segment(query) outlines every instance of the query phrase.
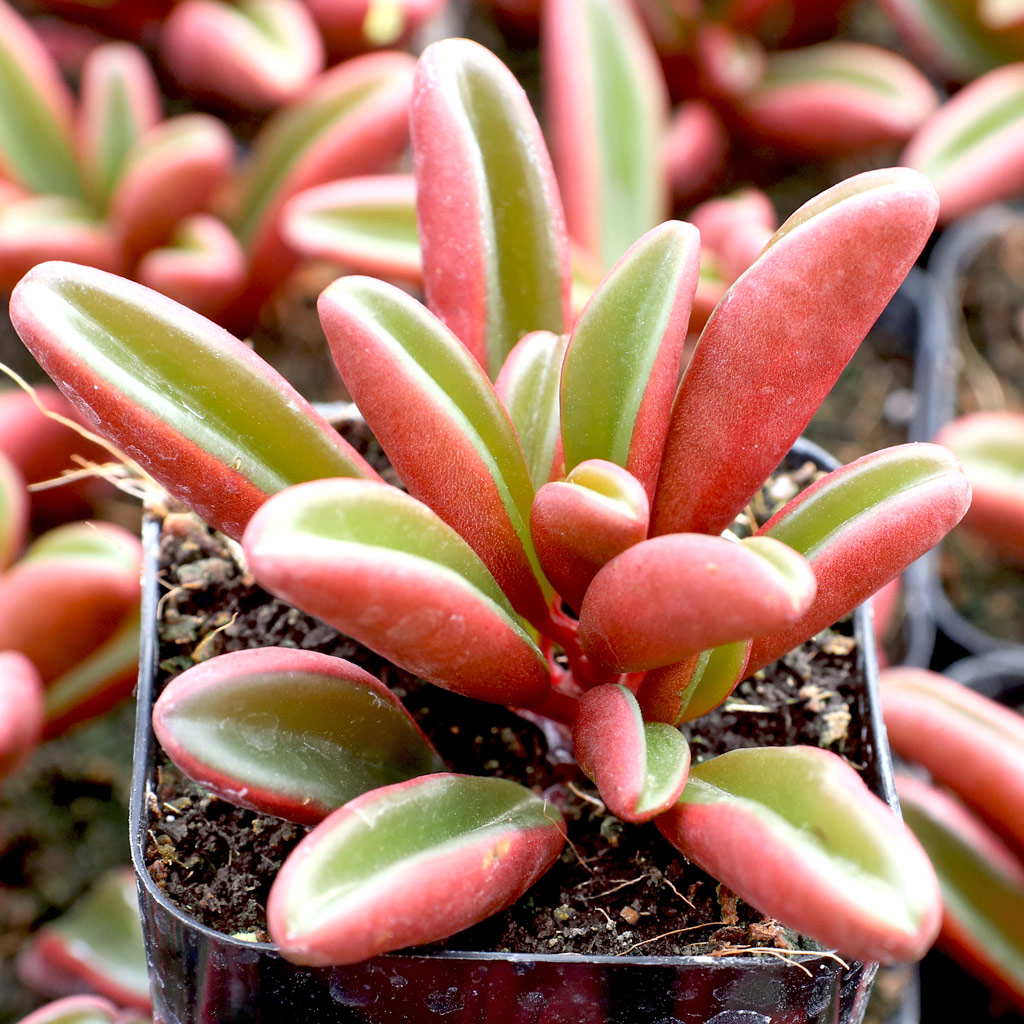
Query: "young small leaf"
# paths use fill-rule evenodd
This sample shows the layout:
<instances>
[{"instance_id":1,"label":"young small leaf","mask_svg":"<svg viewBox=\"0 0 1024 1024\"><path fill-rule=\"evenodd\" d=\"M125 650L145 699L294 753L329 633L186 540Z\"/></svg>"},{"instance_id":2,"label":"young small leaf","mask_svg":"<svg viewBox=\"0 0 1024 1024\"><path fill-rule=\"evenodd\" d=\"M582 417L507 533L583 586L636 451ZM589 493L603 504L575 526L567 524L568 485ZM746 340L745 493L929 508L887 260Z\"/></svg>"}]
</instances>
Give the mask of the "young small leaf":
<instances>
[{"instance_id":1,"label":"young small leaf","mask_svg":"<svg viewBox=\"0 0 1024 1024\"><path fill-rule=\"evenodd\" d=\"M383 952L442 939L499 911L519 897L557 858L565 841L559 812L525 788L509 780L443 774L428 776L372 791L342 807L317 827L291 854L272 886L268 902L268 924L274 942L287 959L309 965L348 964Z\"/></svg>"},{"instance_id":2,"label":"young small leaf","mask_svg":"<svg viewBox=\"0 0 1024 1024\"><path fill-rule=\"evenodd\" d=\"M229 802L308 825L315 824L347 801L373 788L444 770L444 763L399 701L383 683L348 661L309 651L270 647L232 652L209 659L176 676L162 692L153 709L153 730L166 753L185 774Z\"/></svg>"},{"instance_id":3,"label":"young small leaf","mask_svg":"<svg viewBox=\"0 0 1024 1024\"><path fill-rule=\"evenodd\" d=\"M639 481L619 466L602 460L591 460L578 464L563 481L554 481L543 486L536 495L531 512L531 532L545 573L563 599L575 610L581 607L586 590L596 573L613 558L646 538L649 514L647 495Z\"/></svg>"},{"instance_id":4,"label":"young small leaf","mask_svg":"<svg viewBox=\"0 0 1024 1024\"><path fill-rule=\"evenodd\" d=\"M535 331L526 335L513 347L494 382L495 392L508 412L523 448L534 488L538 489L551 480L562 476L559 395L559 382L568 336L554 334L548 331Z\"/></svg>"},{"instance_id":5,"label":"young small leaf","mask_svg":"<svg viewBox=\"0 0 1024 1024\"><path fill-rule=\"evenodd\" d=\"M605 684L590 689L581 698L573 728L573 750L582 770L597 786L601 797L611 812L625 821L636 822L646 821L667 810L678 800L685 786L690 763L690 748L678 729L660 722L644 723L635 697L626 687L616 684Z\"/></svg>"}]
</instances>

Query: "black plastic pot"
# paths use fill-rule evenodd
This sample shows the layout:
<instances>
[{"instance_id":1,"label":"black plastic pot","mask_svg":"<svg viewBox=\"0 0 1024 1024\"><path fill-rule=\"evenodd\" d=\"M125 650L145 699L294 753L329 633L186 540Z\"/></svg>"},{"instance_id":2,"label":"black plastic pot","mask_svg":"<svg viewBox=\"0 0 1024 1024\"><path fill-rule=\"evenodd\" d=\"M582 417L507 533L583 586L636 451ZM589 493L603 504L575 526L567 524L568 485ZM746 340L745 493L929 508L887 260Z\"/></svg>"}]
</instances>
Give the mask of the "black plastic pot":
<instances>
[{"instance_id":1,"label":"black plastic pot","mask_svg":"<svg viewBox=\"0 0 1024 1024\"><path fill-rule=\"evenodd\" d=\"M959 363L957 344L962 318L957 283L963 272L987 242L1004 231L1010 223L1020 223L1021 213L1006 206L990 206L945 231L931 252L928 267L934 281L935 299L928 312L926 325L928 358L922 365L919 392L922 397L921 420L915 430L915 440L930 440L940 428L957 414L956 392ZM963 657L1002 650L1016 651L1018 656L1024 657L1024 644L1015 644L986 631L962 615L951 602L943 586L939 570L940 546L921 559L913 582L937 627L934 656L930 666L940 671Z\"/></svg>"},{"instance_id":2,"label":"black plastic pot","mask_svg":"<svg viewBox=\"0 0 1024 1024\"><path fill-rule=\"evenodd\" d=\"M283 960L271 944L246 942L204 927L172 905L154 884L147 871L144 853L147 835L146 802L157 748L149 725L157 655L156 617L159 592L156 574L157 522L148 522L145 537L148 560L144 583L142 652L130 827L157 1024L332 1024L339 1021L372 1024L419 1024L435 1020L449 1024L790 1024L857 1024L862 1019L876 967L874 963L845 962L830 953L783 958L775 955L724 957L592 957L569 955L516 955L458 952L427 955L388 954L354 966L306 969ZM863 685L859 699L866 763L863 774L868 785L893 807L897 806L890 758L877 696L877 673L870 615L862 608L854 616ZM801 442L789 456L799 465L809 458L827 466L835 465L818 447Z\"/></svg>"}]
</instances>

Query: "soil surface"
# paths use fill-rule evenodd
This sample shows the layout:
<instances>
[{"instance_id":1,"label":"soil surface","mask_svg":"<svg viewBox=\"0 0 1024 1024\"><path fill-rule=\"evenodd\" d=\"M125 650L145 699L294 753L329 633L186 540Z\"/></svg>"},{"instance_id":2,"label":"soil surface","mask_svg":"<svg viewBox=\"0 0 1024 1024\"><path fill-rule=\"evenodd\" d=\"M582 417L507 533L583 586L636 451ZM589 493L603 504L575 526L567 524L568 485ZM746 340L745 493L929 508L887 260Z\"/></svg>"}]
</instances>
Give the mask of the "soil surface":
<instances>
[{"instance_id":1,"label":"soil surface","mask_svg":"<svg viewBox=\"0 0 1024 1024\"><path fill-rule=\"evenodd\" d=\"M557 804L567 819L570 840L560 861L527 895L506 912L446 941L447 948L612 954L676 955L699 952L724 955L753 947L784 949L818 948L753 910L675 851L652 825L626 825L606 811L590 781L580 774L567 751L567 738L556 726L543 729L506 709L476 702L421 683L312 618L262 592L235 558L232 547L189 515L171 514L165 521L161 555L163 631L160 671L164 679L211 655L251 646L286 645L348 657L380 677L397 692L454 772L501 775L523 783ZM150 872L160 887L203 923L226 932L265 941L264 900L277 867L307 829L233 806L183 778L175 767L163 761L158 768L158 788L150 797ZM854 639L830 630L743 684L720 710L693 723L687 732L696 761L739 746L806 743L829 747L859 766L864 760L856 698L860 683ZM775 489L761 515L815 474L805 466L794 484Z\"/></svg>"}]
</instances>

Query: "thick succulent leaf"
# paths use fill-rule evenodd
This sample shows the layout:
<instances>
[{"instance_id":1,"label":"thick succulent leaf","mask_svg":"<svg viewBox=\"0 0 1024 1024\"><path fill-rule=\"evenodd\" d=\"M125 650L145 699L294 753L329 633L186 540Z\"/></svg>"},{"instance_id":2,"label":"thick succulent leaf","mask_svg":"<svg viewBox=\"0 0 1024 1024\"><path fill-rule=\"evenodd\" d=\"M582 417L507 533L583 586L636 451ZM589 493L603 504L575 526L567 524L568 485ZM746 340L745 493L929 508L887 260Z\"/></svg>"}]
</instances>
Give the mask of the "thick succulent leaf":
<instances>
[{"instance_id":1,"label":"thick succulent leaf","mask_svg":"<svg viewBox=\"0 0 1024 1024\"><path fill-rule=\"evenodd\" d=\"M935 780L952 790L1019 854L1024 853L1024 719L1017 713L938 674L922 669L902 667L886 669L882 675L882 703L891 745L900 756L927 768Z\"/></svg>"},{"instance_id":2,"label":"thick succulent leaf","mask_svg":"<svg viewBox=\"0 0 1024 1024\"><path fill-rule=\"evenodd\" d=\"M338 178L376 173L388 169L407 143L413 59L402 53L384 52L351 59L318 77L304 97L273 115L254 141L249 160L242 175L232 227L250 257L252 271L260 288L276 283L293 266L294 256L282 242L281 215L285 202L303 190Z\"/></svg>"},{"instance_id":3,"label":"thick succulent leaf","mask_svg":"<svg viewBox=\"0 0 1024 1024\"><path fill-rule=\"evenodd\" d=\"M814 595L814 577L804 558L781 543L763 545L764 538L752 538L739 543L701 534L669 534L634 545L602 568L591 583L580 610L579 635L584 654L598 664L616 671L637 671L667 665L709 648L757 636L801 618Z\"/></svg>"},{"instance_id":4,"label":"thick succulent leaf","mask_svg":"<svg viewBox=\"0 0 1024 1024\"><path fill-rule=\"evenodd\" d=\"M1017 28L1024 27L1024 4L1019 0L978 0L978 15L980 20L987 28L997 31L1009 28Z\"/></svg>"},{"instance_id":5,"label":"thick succulent leaf","mask_svg":"<svg viewBox=\"0 0 1024 1024\"><path fill-rule=\"evenodd\" d=\"M745 676L751 647L751 641L740 642L718 646L669 665L654 669L645 674L637 695L645 719L679 725L708 713L723 703Z\"/></svg>"},{"instance_id":6,"label":"thick succulent leaf","mask_svg":"<svg viewBox=\"0 0 1024 1024\"><path fill-rule=\"evenodd\" d=\"M799 49L769 53L763 75L755 88L744 94L738 104L738 114L760 141L769 141L794 151L824 156L855 152L864 147L906 140L938 106L938 95L924 74L902 56L872 44L832 40Z\"/></svg>"},{"instance_id":7,"label":"thick succulent leaf","mask_svg":"<svg viewBox=\"0 0 1024 1024\"><path fill-rule=\"evenodd\" d=\"M941 107L917 132L904 152L901 162L926 174L935 186L940 198L940 222L948 223L988 203L1009 198L1017 194L1024 169L1024 131L1024 63L1017 62L994 70L972 82Z\"/></svg>"},{"instance_id":8,"label":"thick succulent leaf","mask_svg":"<svg viewBox=\"0 0 1024 1024\"><path fill-rule=\"evenodd\" d=\"M78 722L103 714L132 693L138 677L140 614L137 608L122 619L111 636L47 684L45 696L45 714L44 739L58 736Z\"/></svg>"},{"instance_id":9,"label":"thick succulent leaf","mask_svg":"<svg viewBox=\"0 0 1024 1024\"><path fill-rule=\"evenodd\" d=\"M235 0L230 4L217 0L185 0L174 7L160 26L160 49L162 60L181 88L194 95L247 109L260 110L294 99L324 66L323 46L307 8L294 0Z\"/></svg>"},{"instance_id":10,"label":"thick succulent leaf","mask_svg":"<svg viewBox=\"0 0 1024 1024\"><path fill-rule=\"evenodd\" d=\"M88 54L82 69L77 127L78 147L91 197L99 209L104 209L122 169L128 152L143 133L154 126L161 117L160 96L155 76L143 52L133 44L114 42L98 46Z\"/></svg>"},{"instance_id":11,"label":"thick succulent leaf","mask_svg":"<svg viewBox=\"0 0 1024 1024\"><path fill-rule=\"evenodd\" d=\"M959 417L944 426L935 437L935 442L951 449L962 462L972 490L971 505L964 517L963 524L983 538L1003 556L1017 563L1024 563L1024 415L1009 411L983 411Z\"/></svg>"},{"instance_id":12,"label":"thick succulent leaf","mask_svg":"<svg viewBox=\"0 0 1024 1024\"><path fill-rule=\"evenodd\" d=\"M559 382L568 336L545 331L535 331L526 335L514 346L495 380L495 392L508 412L523 448L534 488L539 488L554 478L562 475L559 397Z\"/></svg>"},{"instance_id":13,"label":"thick succulent leaf","mask_svg":"<svg viewBox=\"0 0 1024 1024\"><path fill-rule=\"evenodd\" d=\"M185 774L229 802L313 826L348 800L377 787L444 770L443 761L393 693L379 680L346 660L310 651L270 647L234 652L209 659L175 677L162 692L153 709L153 731L169 757Z\"/></svg>"},{"instance_id":14,"label":"thick succulent leaf","mask_svg":"<svg viewBox=\"0 0 1024 1024\"><path fill-rule=\"evenodd\" d=\"M664 81L653 49L629 4L620 0L551 0L543 8L542 49L547 121L552 138L552 153L565 203L570 234L610 268L627 248L664 218L668 192L660 151L669 116Z\"/></svg>"},{"instance_id":15,"label":"thick succulent leaf","mask_svg":"<svg viewBox=\"0 0 1024 1024\"><path fill-rule=\"evenodd\" d=\"M567 470L586 460L601 459L618 464L638 478L653 497L685 340L700 264L700 237L694 226L673 220L653 229L629 249L590 298L573 330L564 361L560 393L563 443Z\"/></svg>"},{"instance_id":16,"label":"thick succulent leaf","mask_svg":"<svg viewBox=\"0 0 1024 1024\"><path fill-rule=\"evenodd\" d=\"M132 613L139 601L138 584L142 558L140 541L128 531L108 523L79 522L51 530L32 545L19 562L0 578L0 650L20 651L32 660L46 684L51 682L108 639L124 618Z\"/></svg>"},{"instance_id":17,"label":"thick succulent leaf","mask_svg":"<svg viewBox=\"0 0 1024 1024\"><path fill-rule=\"evenodd\" d=\"M557 186L540 128L521 87L507 68L483 46L465 39L447 39L428 47L418 63L410 122L426 295L430 307L494 377L514 345L524 335L537 329L561 333L570 325L570 268L568 242Z\"/></svg>"},{"instance_id":18,"label":"thick succulent leaf","mask_svg":"<svg viewBox=\"0 0 1024 1024\"><path fill-rule=\"evenodd\" d=\"M148 251L135 267L134 277L139 283L158 291L204 316L216 319L242 291L246 278L246 259L237 240L224 223L211 215L199 213L178 222L167 246Z\"/></svg>"},{"instance_id":19,"label":"thick succulent leaf","mask_svg":"<svg viewBox=\"0 0 1024 1024\"><path fill-rule=\"evenodd\" d=\"M150 1010L149 980L134 872L130 867L107 872L63 916L48 924L35 934L19 958L19 973L29 978L40 991L56 995L64 991L84 988L121 1006Z\"/></svg>"},{"instance_id":20,"label":"thick succulent leaf","mask_svg":"<svg viewBox=\"0 0 1024 1024\"><path fill-rule=\"evenodd\" d=\"M91 207L81 200L61 195L38 195L17 200L0 207L0 289L9 293L21 278L35 265L46 260L59 259L80 263L112 272L123 270L123 258L120 246L109 224L99 219Z\"/></svg>"},{"instance_id":21,"label":"thick succulent leaf","mask_svg":"<svg viewBox=\"0 0 1024 1024\"><path fill-rule=\"evenodd\" d=\"M854 769L837 755L823 749L799 746L735 750L692 767L687 786L677 807L657 819L658 827L672 844L758 910L850 957L886 963L917 959L929 948L940 927L941 905L937 880L925 853L889 807L870 792Z\"/></svg>"},{"instance_id":22,"label":"thick succulent leaf","mask_svg":"<svg viewBox=\"0 0 1024 1024\"><path fill-rule=\"evenodd\" d=\"M289 245L304 256L335 261L354 272L422 285L422 263L417 225L415 181L411 175L395 174L342 179L306 190L289 201L282 213L282 231Z\"/></svg>"},{"instance_id":23,"label":"thick succulent leaf","mask_svg":"<svg viewBox=\"0 0 1024 1024\"><path fill-rule=\"evenodd\" d=\"M555 861L564 844L561 816L552 806L523 787L508 780L443 774L423 777L370 792L341 808L314 830L291 854L272 886L268 902L268 924L273 940L285 958L299 963L319 965L351 963L387 951L444 938L499 911L519 897Z\"/></svg>"},{"instance_id":24,"label":"thick succulent leaf","mask_svg":"<svg viewBox=\"0 0 1024 1024\"><path fill-rule=\"evenodd\" d=\"M685 786L690 764L690 748L679 730L662 722L645 723L636 700L630 690L618 684L604 684L588 690L581 699L573 727L573 750L582 770L597 786L602 799L613 814L624 820L634 822L646 821L667 810L677 802Z\"/></svg>"},{"instance_id":25,"label":"thick succulent leaf","mask_svg":"<svg viewBox=\"0 0 1024 1024\"><path fill-rule=\"evenodd\" d=\"M3 693L3 701L0 710L0 780L14 772L24 761L40 738L43 725L43 682L33 663L24 655L16 651L2 651L0 655L0 689Z\"/></svg>"},{"instance_id":26,"label":"thick succulent leaf","mask_svg":"<svg viewBox=\"0 0 1024 1024\"><path fill-rule=\"evenodd\" d=\"M841 183L801 207L777 232L754 265L732 285L705 327L676 396L651 520L654 533L689 531L716 533L727 527L792 445L915 260L936 222L937 198L926 178L904 168L869 171ZM845 272L853 264L858 273Z\"/></svg>"},{"instance_id":27,"label":"thick succulent leaf","mask_svg":"<svg viewBox=\"0 0 1024 1024\"><path fill-rule=\"evenodd\" d=\"M234 142L225 125L214 117L203 114L184 114L159 123L141 136L127 154L122 173L110 200L111 220L125 246L135 254L168 241L175 226L183 217L208 209L217 190L229 178L234 158Z\"/></svg>"},{"instance_id":28,"label":"thick succulent leaf","mask_svg":"<svg viewBox=\"0 0 1024 1024\"><path fill-rule=\"evenodd\" d=\"M115 1004L108 1000L92 996L69 996L47 1004L20 1020L17 1024L119 1024L124 1018L122 1013Z\"/></svg>"},{"instance_id":29,"label":"thick succulent leaf","mask_svg":"<svg viewBox=\"0 0 1024 1024\"><path fill-rule=\"evenodd\" d=\"M548 600L528 529L534 489L514 427L485 372L453 334L421 304L397 287L372 278L352 276L338 279L323 292L318 303L321 322L344 383L407 488L461 534L489 568L517 611L538 626L547 620Z\"/></svg>"},{"instance_id":30,"label":"thick succulent leaf","mask_svg":"<svg viewBox=\"0 0 1024 1024\"><path fill-rule=\"evenodd\" d=\"M531 512L531 532L543 569L561 597L574 609L580 609L588 586L598 571L613 558L646 538L649 515L648 496L639 481L620 466L601 460L591 460L578 464L563 481L554 481L543 486L536 495Z\"/></svg>"},{"instance_id":31,"label":"thick succulent leaf","mask_svg":"<svg viewBox=\"0 0 1024 1024\"><path fill-rule=\"evenodd\" d=\"M74 150L72 119L73 101L57 67L36 34L5 0L0 6L0 159L3 175L33 192L55 193L84 200L84 189Z\"/></svg>"},{"instance_id":32,"label":"thick succulent leaf","mask_svg":"<svg viewBox=\"0 0 1024 1024\"><path fill-rule=\"evenodd\" d=\"M0 450L0 571L6 569L20 552L26 538L29 518L29 498L24 478L15 464Z\"/></svg>"},{"instance_id":33,"label":"thick succulent leaf","mask_svg":"<svg viewBox=\"0 0 1024 1024\"><path fill-rule=\"evenodd\" d=\"M463 539L426 506L396 488L368 481L324 480L289 489L268 502L253 519L243 541L249 565L261 584L408 670L436 684L476 698L504 704L532 705L545 698L550 684L548 666L484 564Z\"/></svg>"},{"instance_id":34,"label":"thick succulent leaf","mask_svg":"<svg viewBox=\"0 0 1024 1024\"><path fill-rule=\"evenodd\" d=\"M21 338L91 426L129 454L176 497L229 535L238 537L254 510L272 493L299 481L334 476L377 476L364 460L274 371L241 342L203 317L144 287L89 268L49 262L36 268L18 285L11 302L11 317Z\"/></svg>"},{"instance_id":35,"label":"thick succulent leaf","mask_svg":"<svg viewBox=\"0 0 1024 1024\"><path fill-rule=\"evenodd\" d=\"M956 960L1024 1006L1024 872L1019 861L983 825L945 792L905 775L897 779L903 818L922 844L938 875L944 904L943 925L937 944Z\"/></svg>"},{"instance_id":36,"label":"thick succulent leaf","mask_svg":"<svg viewBox=\"0 0 1024 1024\"><path fill-rule=\"evenodd\" d=\"M931 444L906 444L869 454L827 475L792 500L758 531L759 535L776 538L800 552L809 561L817 581L817 594L806 614L788 628L755 640L747 672L764 666L824 628L841 619L937 543L962 518L970 502L971 488L957 459L947 449Z\"/></svg>"}]
</instances>

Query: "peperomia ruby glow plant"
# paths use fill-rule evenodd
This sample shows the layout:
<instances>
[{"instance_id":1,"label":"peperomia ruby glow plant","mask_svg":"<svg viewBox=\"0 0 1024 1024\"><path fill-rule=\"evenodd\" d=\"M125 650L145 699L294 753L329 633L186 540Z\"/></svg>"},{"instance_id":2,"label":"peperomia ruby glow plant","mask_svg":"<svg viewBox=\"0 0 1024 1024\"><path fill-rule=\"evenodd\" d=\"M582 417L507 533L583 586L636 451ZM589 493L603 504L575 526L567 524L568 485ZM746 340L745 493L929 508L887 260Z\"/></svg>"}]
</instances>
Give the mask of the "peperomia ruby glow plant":
<instances>
[{"instance_id":1,"label":"peperomia ruby glow plant","mask_svg":"<svg viewBox=\"0 0 1024 1024\"><path fill-rule=\"evenodd\" d=\"M21 337L86 418L186 504L237 540L259 583L434 685L571 724L576 757L612 811L627 822L654 819L670 842L761 910L856 958L903 961L923 954L939 926L938 884L918 843L838 755L809 748L742 749L694 766L678 725L718 706L740 680L846 614L936 542L963 516L971 492L957 461L945 448L919 443L878 452L821 478L745 540L732 533L734 520L780 462L917 256L936 220L937 196L921 174L900 168L860 174L817 197L786 221L714 311L678 383L700 255L696 229L665 222L632 244L573 322L566 230L546 148L522 91L496 57L463 39L433 45L417 64L411 128L427 307L393 285L358 275L337 280L320 297L320 317L345 384L408 490L387 484L278 375L223 329L141 286L89 268L54 262L34 268L15 289L10 312ZM284 865L268 900L269 931L285 956L307 964L344 963L451 934L514 901L559 855L565 836L558 811L527 789L506 780L450 775L402 706L357 667L295 650L265 649L212 658L171 680L154 709L154 727L169 757L226 799L316 826Z\"/></svg>"}]
</instances>

